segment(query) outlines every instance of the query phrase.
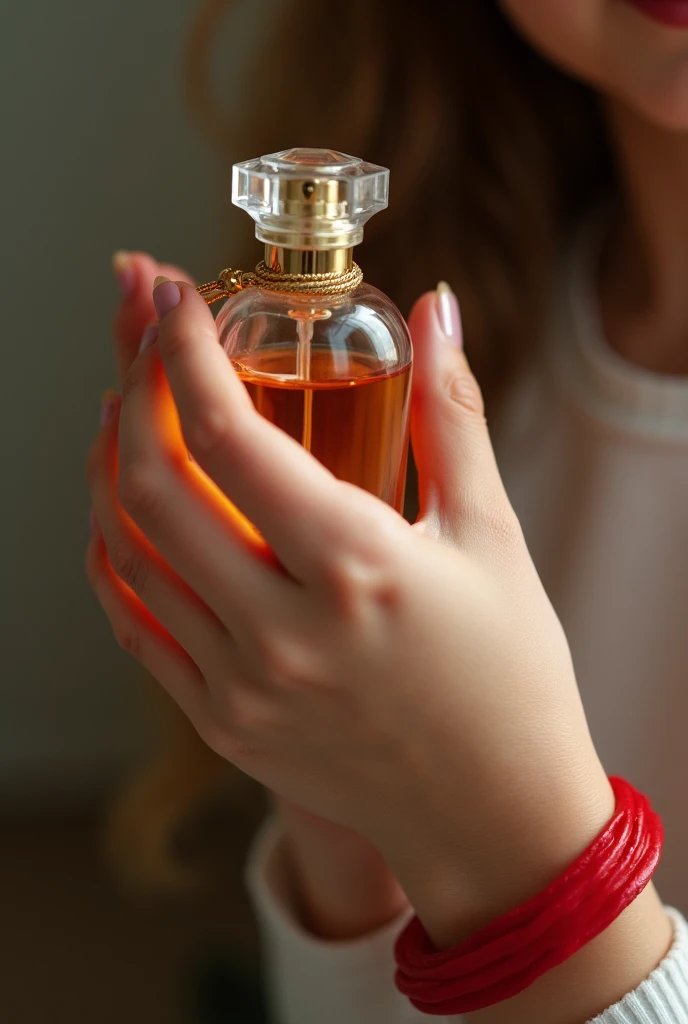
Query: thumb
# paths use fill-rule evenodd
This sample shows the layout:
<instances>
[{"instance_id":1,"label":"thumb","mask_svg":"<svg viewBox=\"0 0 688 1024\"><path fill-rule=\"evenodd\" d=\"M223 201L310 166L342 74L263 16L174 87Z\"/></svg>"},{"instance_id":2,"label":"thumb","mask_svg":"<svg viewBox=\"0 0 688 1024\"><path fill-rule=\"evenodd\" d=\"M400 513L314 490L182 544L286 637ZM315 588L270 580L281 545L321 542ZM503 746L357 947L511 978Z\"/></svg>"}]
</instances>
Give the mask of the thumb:
<instances>
[{"instance_id":1,"label":"thumb","mask_svg":"<svg viewBox=\"0 0 688 1024\"><path fill-rule=\"evenodd\" d=\"M448 285L440 282L437 291L424 294L415 305L409 319L414 351L411 428L414 456L418 471L421 519L443 533L455 535L484 510L493 518L496 509L508 505L497 467L485 419L482 395L463 352L462 333L458 301Z\"/></svg>"}]
</instances>

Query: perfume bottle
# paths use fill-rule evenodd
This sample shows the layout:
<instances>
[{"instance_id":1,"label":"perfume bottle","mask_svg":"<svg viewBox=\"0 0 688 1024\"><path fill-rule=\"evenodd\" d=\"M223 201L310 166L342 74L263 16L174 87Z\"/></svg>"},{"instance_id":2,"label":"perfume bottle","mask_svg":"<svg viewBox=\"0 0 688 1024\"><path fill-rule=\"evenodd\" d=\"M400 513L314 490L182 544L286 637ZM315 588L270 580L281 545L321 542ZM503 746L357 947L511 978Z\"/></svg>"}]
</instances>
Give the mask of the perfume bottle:
<instances>
[{"instance_id":1,"label":"perfume bottle","mask_svg":"<svg viewBox=\"0 0 688 1024\"><path fill-rule=\"evenodd\" d=\"M365 221L388 204L388 170L335 151L295 149L236 164L233 169L232 201L254 218L256 238L265 245L265 255L252 274L228 269L217 280L199 288L208 303L230 295L216 318L219 340L260 413L298 441L338 478L359 486L401 511L405 487L412 352L408 329L397 307L380 291L362 281L362 272L353 260L353 248L362 240Z\"/></svg>"}]
</instances>

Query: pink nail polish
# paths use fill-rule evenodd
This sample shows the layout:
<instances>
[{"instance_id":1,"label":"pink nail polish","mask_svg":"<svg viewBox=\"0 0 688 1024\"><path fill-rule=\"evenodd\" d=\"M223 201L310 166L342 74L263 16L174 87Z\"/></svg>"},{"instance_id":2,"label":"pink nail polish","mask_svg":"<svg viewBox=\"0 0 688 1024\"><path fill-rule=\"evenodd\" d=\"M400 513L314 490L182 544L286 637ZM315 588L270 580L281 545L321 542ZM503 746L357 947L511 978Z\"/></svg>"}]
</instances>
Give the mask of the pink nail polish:
<instances>
[{"instance_id":1,"label":"pink nail polish","mask_svg":"<svg viewBox=\"0 0 688 1024\"><path fill-rule=\"evenodd\" d=\"M155 278L153 296L154 304L160 321L180 302L181 296L180 290L176 283L163 276Z\"/></svg>"},{"instance_id":2,"label":"pink nail polish","mask_svg":"<svg viewBox=\"0 0 688 1024\"><path fill-rule=\"evenodd\" d=\"M436 311L441 330L450 341L459 348L463 348L463 341L460 314L457 297L446 282L439 282L436 291Z\"/></svg>"},{"instance_id":3,"label":"pink nail polish","mask_svg":"<svg viewBox=\"0 0 688 1024\"><path fill-rule=\"evenodd\" d=\"M134 292L136 285L136 276L135 271L131 264L130 254L123 249L114 253L112 260L113 268L119 284L121 295L123 299L129 298Z\"/></svg>"},{"instance_id":4,"label":"pink nail polish","mask_svg":"<svg viewBox=\"0 0 688 1024\"><path fill-rule=\"evenodd\" d=\"M147 325L143 332L139 348L139 353L143 352L156 342L158 335L158 323L152 323Z\"/></svg>"}]
</instances>

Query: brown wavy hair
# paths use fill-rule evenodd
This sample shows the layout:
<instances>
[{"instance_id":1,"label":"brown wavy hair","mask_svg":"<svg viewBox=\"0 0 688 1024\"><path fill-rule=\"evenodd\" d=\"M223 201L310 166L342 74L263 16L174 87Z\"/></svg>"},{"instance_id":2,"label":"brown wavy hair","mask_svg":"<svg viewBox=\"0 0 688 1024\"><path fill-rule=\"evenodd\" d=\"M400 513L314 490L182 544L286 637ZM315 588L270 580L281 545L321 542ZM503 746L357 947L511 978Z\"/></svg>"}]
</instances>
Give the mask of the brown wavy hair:
<instances>
[{"instance_id":1,"label":"brown wavy hair","mask_svg":"<svg viewBox=\"0 0 688 1024\"><path fill-rule=\"evenodd\" d=\"M518 367L538 345L560 241L583 210L615 185L607 134L597 96L538 55L511 26L495 0L435 0L427 14L406 0L348 0L344 7L307 0L283 0L277 4L256 57L255 72L240 86L217 87L220 70L213 67L217 39L232 12L233 0L203 0L191 24L184 58L187 98L196 121L225 163L298 145L328 147L359 155L391 168L391 208L371 221L359 257L367 279L388 293L405 312L420 293L446 278L460 298L467 353L485 394L489 415ZM188 782L180 787L180 762L172 752L120 806L112 836L119 851L142 851L151 876L157 855L179 819L217 776L216 758L186 731L182 742ZM238 241L239 256L257 253L247 218L238 218L245 232ZM158 806L156 831L141 826L145 810Z\"/></svg>"}]
</instances>

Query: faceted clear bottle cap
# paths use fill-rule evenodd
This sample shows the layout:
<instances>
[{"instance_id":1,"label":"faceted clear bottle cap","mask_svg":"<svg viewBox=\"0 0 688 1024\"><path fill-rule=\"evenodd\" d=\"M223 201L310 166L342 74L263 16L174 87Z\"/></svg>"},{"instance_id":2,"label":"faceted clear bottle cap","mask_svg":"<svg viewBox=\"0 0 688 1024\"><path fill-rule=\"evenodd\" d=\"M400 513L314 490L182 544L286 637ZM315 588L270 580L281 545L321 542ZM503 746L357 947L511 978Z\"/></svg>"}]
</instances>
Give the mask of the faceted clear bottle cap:
<instances>
[{"instance_id":1,"label":"faceted clear bottle cap","mask_svg":"<svg viewBox=\"0 0 688 1024\"><path fill-rule=\"evenodd\" d=\"M247 211L256 223L256 238L268 244L293 249L326 249L351 247L362 241L364 224L373 215L388 205L389 170L361 159L331 150L295 148L237 164L233 166L232 202Z\"/></svg>"}]
</instances>

